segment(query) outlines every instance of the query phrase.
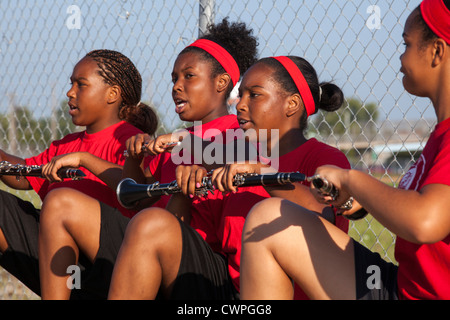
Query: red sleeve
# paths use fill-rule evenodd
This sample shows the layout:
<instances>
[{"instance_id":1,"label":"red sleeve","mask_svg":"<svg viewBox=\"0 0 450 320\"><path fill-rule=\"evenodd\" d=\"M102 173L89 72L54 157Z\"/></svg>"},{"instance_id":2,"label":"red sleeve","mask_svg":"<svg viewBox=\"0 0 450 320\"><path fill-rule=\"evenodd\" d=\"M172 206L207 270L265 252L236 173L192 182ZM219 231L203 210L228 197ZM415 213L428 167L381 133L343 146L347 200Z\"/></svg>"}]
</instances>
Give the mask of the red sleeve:
<instances>
[{"instance_id":1,"label":"red sleeve","mask_svg":"<svg viewBox=\"0 0 450 320\"><path fill-rule=\"evenodd\" d=\"M51 143L48 149L47 149L40 154L36 156L29 158L25 159L25 163L30 166L33 165L42 165L48 163L53 157L57 155L58 149L58 145L64 140L59 140ZM44 198L48 191L49 186L49 182L45 179L36 177L26 177L33 189L40 197L42 199ZM70 135L71 136L66 136L65 140L70 140L74 134Z\"/></svg>"},{"instance_id":2,"label":"red sleeve","mask_svg":"<svg viewBox=\"0 0 450 320\"><path fill-rule=\"evenodd\" d=\"M344 169L348 169L352 168L347 158L343 152L333 147L329 146L328 145L325 149L324 147L324 152L319 155L321 156L316 158L316 168L317 168L323 165L333 165Z\"/></svg>"},{"instance_id":3,"label":"red sleeve","mask_svg":"<svg viewBox=\"0 0 450 320\"><path fill-rule=\"evenodd\" d=\"M436 155L424 181L421 187L423 188L425 185L432 184L439 184L450 185L450 132L441 140L437 155Z\"/></svg>"},{"instance_id":4,"label":"red sleeve","mask_svg":"<svg viewBox=\"0 0 450 320\"><path fill-rule=\"evenodd\" d=\"M150 172L154 178L155 178L158 182L160 178L157 177L161 176L158 174L158 169L160 166L162 155L163 154L158 154L152 159L150 161L148 165Z\"/></svg>"},{"instance_id":5,"label":"red sleeve","mask_svg":"<svg viewBox=\"0 0 450 320\"><path fill-rule=\"evenodd\" d=\"M126 140L131 136L141 132L140 130L123 121L94 134L89 134L82 132L70 134L60 140L53 142L47 150L37 156L26 159L26 165L41 165L49 162L55 156L75 152L88 152L93 155L110 162L123 165L125 158L123 154ZM115 191L110 188L96 176L88 170L84 168L80 168L87 176L83 179L75 181L66 178L63 182L49 184L47 180L39 178L28 177L28 180L33 188L43 200L48 192L55 188L66 187L75 189L111 206L119 209L124 215L130 216L135 213L124 208L118 203Z\"/></svg>"}]
</instances>

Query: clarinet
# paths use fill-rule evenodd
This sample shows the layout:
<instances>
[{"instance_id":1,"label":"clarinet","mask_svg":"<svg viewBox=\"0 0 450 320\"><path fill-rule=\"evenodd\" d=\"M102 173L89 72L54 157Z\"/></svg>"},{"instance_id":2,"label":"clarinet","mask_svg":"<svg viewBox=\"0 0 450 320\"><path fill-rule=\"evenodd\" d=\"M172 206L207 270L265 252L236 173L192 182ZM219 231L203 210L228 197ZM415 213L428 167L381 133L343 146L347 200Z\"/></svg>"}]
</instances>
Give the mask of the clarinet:
<instances>
[{"instance_id":1,"label":"clarinet","mask_svg":"<svg viewBox=\"0 0 450 320\"><path fill-rule=\"evenodd\" d=\"M311 183L323 194L329 195L334 199L338 198L339 193L337 188L330 182L324 178L317 175L310 177L298 172L285 172L271 174L238 174L234 176L233 185L238 187L253 186L285 185L296 182L307 181ZM151 198L165 195L169 195L181 192L181 189L175 180L169 183L138 184L132 178L124 178L118 185L116 191L117 198L120 204L127 209L132 209L141 199ZM201 187L197 188L195 192L197 196L205 196L208 192L213 193L214 190L210 173L203 178ZM344 217L350 220L358 220L363 218L369 213L363 208L350 215L344 215ZM352 196L348 201L337 209L348 210L352 209L353 203Z\"/></svg>"},{"instance_id":2,"label":"clarinet","mask_svg":"<svg viewBox=\"0 0 450 320\"><path fill-rule=\"evenodd\" d=\"M130 178L124 178L118 185L116 191L117 199L122 206L129 209L134 207L137 202L143 199L173 194L181 192L181 189L175 180L169 183L162 183L156 182L152 184L139 184ZM280 172L282 173L266 174L237 174L234 178L233 185L238 187L253 186L283 185L295 182L306 181L309 179L303 174L298 172ZM214 188L209 174L203 178L201 187L197 188L195 194L198 196L205 196L209 193L214 193Z\"/></svg>"},{"instance_id":3,"label":"clarinet","mask_svg":"<svg viewBox=\"0 0 450 320\"><path fill-rule=\"evenodd\" d=\"M339 195L338 189L334 185L324 178L323 178L318 175L313 176L306 179L312 182L312 183L322 194L331 196L334 201ZM368 215L368 211L364 208L362 208L350 215L343 215L346 219L355 221L363 218ZM350 197L345 203L336 209L349 210L353 208L353 204L354 198Z\"/></svg>"},{"instance_id":4,"label":"clarinet","mask_svg":"<svg viewBox=\"0 0 450 320\"><path fill-rule=\"evenodd\" d=\"M16 176L18 180L21 176L30 177L38 177L43 178L42 173L42 166L36 165L32 165L12 164L7 161L2 161L0 164L0 176ZM65 179L80 180L86 176L80 169L70 168L60 168L57 173L60 178Z\"/></svg>"}]
</instances>

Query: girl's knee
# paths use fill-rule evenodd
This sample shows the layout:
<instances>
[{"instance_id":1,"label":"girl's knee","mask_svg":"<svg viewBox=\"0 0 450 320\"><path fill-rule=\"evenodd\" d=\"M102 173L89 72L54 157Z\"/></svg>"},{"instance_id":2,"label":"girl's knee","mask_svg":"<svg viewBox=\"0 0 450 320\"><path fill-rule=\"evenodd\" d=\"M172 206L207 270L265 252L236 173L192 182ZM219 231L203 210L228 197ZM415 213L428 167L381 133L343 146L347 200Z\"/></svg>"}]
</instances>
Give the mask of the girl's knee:
<instances>
[{"instance_id":1,"label":"girl's knee","mask_svg":"<svg viewBox=\"0 0 450 320\"><path fill-rule=\"evenodd\" d=\"M174 230L179 230L179 222L176 217L165 209L155 207L142 210L137 215L133 217L128 225L127 230L127 235L146 239L158 237L165 237L169 234Z\"/></svg>"},{"instance_id":2,"label":"girl's knee","mask_svg":"<svg viewBox=\"0 0 450 320\"><path fill-rule=\"evenodd\" d=\"M248 214L244 227L243 237L243 241L268 238L274 235L283 235L288 234L292 230L317 225L320 220L317 216L313 214L308 210L292 202L285 199L275 197L266 199L255 205Z\"/></svg>"},{"instance_id":3,"label":"girl's knee","mask_svg":"<svg viewBox=\"0 0 450 320\"><path fill-rule=\"evenodd\" d=\"M271 230L273 225L275 224L281 213L280 210L283 199L279 198L269 198L259 202L253 206L246 218L243 231L243 242L249 241L253 241L257 238L261 237L265 237L266 233L269 232L269 228Z\"/></svg>"},{"instance_id":4,"label":"girl's knee","mask_svg":"<svg viewBox=\"0 0 450 320\"><path fill-rule=\"evenodd\" d=\"M44 199L40 215L40 224L45 226L46 223L52 224L56 224L59 222L67 222L71 221L78 222L86 221L87 218L92 217L94 211L98 211L93 204L98 203L98 201L76 190L69 188L58 188L49 192Z\"/></svg>"},{"instance_id":5,"label":"girl's knee","mask_svg":"<svg viewBox=\"0 0 450 320\"><path fill-rule=\"evenodd\" d=\"M57 216L65 215L63 213L68 211L74 204L73 198L69 195L72 193L72 189L64 188L58 188L49 192L46 196L44 200L42 205L41 216L41 220L49 217L50 215L53 219Z\"/></svg>"},{"instance_id":6,"label":"girl's knee","mask_svg":"<svg viewBox=\"0 0 450 320\"><path fill-rule=\"evenodd\" d=\"M263 200L254 205L250 211L246 219L246 225L249 226L256 225L270 221L280 216L281 207L283 199L274 197L272 197Z\"/></svg>"},{"instance_id":7,"label":"girl's knee","mask_svg":"<svg viewBox=\"0 0 450 320\"><path fill-rule=\"evenodd\" d=\"M50 191L46 196L44 200L43 205L49 204L53 204L66 205L69 203L73 203L74 201L73 200L80 196L85 195L79 191L76 190L71 188L67 188L63 187L64 188L57 188Z\"/></svg>"}]
</instances>

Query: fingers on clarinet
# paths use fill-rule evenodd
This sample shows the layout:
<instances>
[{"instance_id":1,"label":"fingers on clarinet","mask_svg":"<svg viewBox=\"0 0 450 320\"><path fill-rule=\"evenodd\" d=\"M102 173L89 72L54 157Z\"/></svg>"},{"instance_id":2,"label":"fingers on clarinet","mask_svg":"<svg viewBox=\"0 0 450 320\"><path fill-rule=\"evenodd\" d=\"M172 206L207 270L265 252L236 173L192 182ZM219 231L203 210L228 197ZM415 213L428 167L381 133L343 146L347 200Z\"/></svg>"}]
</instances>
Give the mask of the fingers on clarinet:
<instances>
[{"instance_id":1,"label":"fingers on clarinet","mask_svg":"<svg viewBox=\"0 0 450 320\"><path fill-rule=\"evenodd\" d=\"M190 180L189 181L189 194L190 196L194 196L195 194L196 185L196 181L194 177L195 176L191 176Z\"/></svg>"}]
</instances>

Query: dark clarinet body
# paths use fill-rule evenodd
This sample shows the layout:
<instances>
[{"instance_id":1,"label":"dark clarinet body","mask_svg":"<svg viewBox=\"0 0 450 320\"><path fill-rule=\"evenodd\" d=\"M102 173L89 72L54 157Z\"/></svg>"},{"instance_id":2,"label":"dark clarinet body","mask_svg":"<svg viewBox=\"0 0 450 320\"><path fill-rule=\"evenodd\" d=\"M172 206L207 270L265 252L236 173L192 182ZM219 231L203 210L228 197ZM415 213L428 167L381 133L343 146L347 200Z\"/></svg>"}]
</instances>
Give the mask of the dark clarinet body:
<instances>
[{"instance_id":1,"label":"dark clarinet body","mask_svg":"<svg viewBox=\"0 0 450 320\"><path fill-rule=\"evenodd\" d=\"M7 176L16 176L18 179L23 176L28 177L39 177L43 178L42 173L42 166L32 165L12 164L6 161L2 161L0 164L0 175ZM70 168L60 168L57 173L60 178L65 179L79 180L85 177L85 175L80 169Z\"/></svg>"},{"instance_id":2,"label":"dark clarinet body","mask_svg":"<svg viewBox=\"0 0 450 320\"><path fill-rule=\"evenodd\" d=\"M279 172L281 173L267 174L239 174L234 177L233 185L238 187L241 186L259 186L282 185L297 182L304 181L308 179L304 174L297 172Z\"/></svg>"},{"instance_id":3,"label":"dark clarinet body","mask_svg":"<svg viewBox=\"0 0 450 320\"><path fill-rule=\"evenodd\" d=\"M159 182L151 184L139 184L127 177L120 182L116 190L117 197L120 204L126 208L133 208L137 202L143 199L172 194L181 192L181 188L177 185L176 181L169 183L160 184ZM262 174L237 174L234 178L234 185L238 187L243 186L258 186L281 185L295 182L304 181L307 179L304 174L296 172L290 172L286 173ZM196 189L196 195L203 196L210 192L214 191L210 175L203 178L201 187Z\"/></svg>"},{"instance_id":4,"label":"dark clarinet body","mask_svg":"<svg viewBox=\"0 0 450 320\"><path fill-rule=\"evenodd\" d=\"M235 175L233 183L236 187L257 186L269 186L290 184L296 182L307 181L313 184L320 192L330 195L335 199L338 195L338 191L333 184L317 175L310 177L298 172L281 172L272 174L239 174ZM158 182L151 184L138 184L133 179L125 178L118 185L116 191L117 199L122 206L129 209L133 208L139 201L143 199L173 194L181 192L181 188L178 186L176 181L161 184ZM210 174L202 179L202 186L196 189L196 195L200 196L204 196L209 192L213 192L213 187ZM367 215L367 211L363 208L349 216L343 216L348 219L353 220L361 219ZM350 210L352 207L353 197L351 198L339 209Z\"/></svg>"}]
</instances>

